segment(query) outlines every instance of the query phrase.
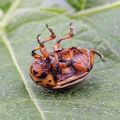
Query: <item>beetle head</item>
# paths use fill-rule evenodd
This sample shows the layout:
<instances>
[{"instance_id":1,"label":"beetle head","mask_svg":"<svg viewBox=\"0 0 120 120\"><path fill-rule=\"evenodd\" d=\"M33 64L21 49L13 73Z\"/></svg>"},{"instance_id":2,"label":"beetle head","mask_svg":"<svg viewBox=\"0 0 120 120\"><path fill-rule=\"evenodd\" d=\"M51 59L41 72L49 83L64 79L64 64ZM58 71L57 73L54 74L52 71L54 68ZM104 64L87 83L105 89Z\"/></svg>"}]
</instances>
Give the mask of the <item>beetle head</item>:
<instances>
[{"instance_id":1,"label":"beetle head","mask_svg":"<svg viewBox=\"0 0 120 120\"><path fill-rule=\"evenodd\" d=\"M52 87L56 85L56 83L53 76L50 71L49 68L49 67L46 63L45 61L41 60L35 60L32 64L30 70L30 75L34 82L35 82L39 85L43 86L44 87Z\"/></svg>"}]
</instances>

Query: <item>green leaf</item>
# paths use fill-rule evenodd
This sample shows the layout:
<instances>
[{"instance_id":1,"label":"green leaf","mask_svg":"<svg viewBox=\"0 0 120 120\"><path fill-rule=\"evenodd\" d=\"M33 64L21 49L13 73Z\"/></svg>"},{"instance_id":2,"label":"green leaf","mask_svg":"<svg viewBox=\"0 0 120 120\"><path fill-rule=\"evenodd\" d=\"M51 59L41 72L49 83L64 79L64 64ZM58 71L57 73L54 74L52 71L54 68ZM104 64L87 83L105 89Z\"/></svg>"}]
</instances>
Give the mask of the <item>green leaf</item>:
<instances>
[{"instance_id":1,"label":"green leaf","mask_svg":"<svg viewBox=\"0 0 120 120\"><path fill-rule=\"evenodd\" d=\"M107 4L110 4L118 1L120 0L96 0L98 1L94 0L88 0L86 6L86 8L90 8L100 6Z\"/></svg>"},{"instance_id":2,"label":"green leaf","mask_svg":"<svg viewBox=\"0 0 120 120\"><path fill-rule=\"evenodd\" d=\"M120 3L118 2L113 4L94 9L87 11L77 13L71 16L67 16L60 14L55 14L46 12L39 9L27 9L27 11L15 11L17 5L13 5L7 13L0 22L0 49L1 53L0 62L0 83L1 81L0 88L1 93L0 106L0 119L9 119L14 120L19 119L38 120L36 119L49 120L115 120L120 120L120 86L119 88L120 82L119 80L120 76L120 56L119 58L120 50L120 11ZM78 46L88 48L93 48L103 53L106 59L105 63L101 62L98 57L95 57L95 64L93 69L90 73L88 78L83 82L69 89L62 91L53 91L45 89L36 85L32 81L29 76L29 67L30 63L34 60L30 55L31 50L38 45L36 41L36 36L41 32L41 38L43 39L49 36L49 33L45 26L46 23L50 25L54 30L57 36L56 40L59 39L68 33L68 25L71 20L74 24L75 30L75 37L71 40L62 42L62 46L65 47ZM53 46L56 41L55 40L45 44L48 51L53 51Z\"/></svg>"},{"instance_id":3,"label":"green leaf","mask_svg":"<svg viewBox=\"0 0 120 120\"><path fill-rule=\"evenodd\" d=\"M22 119L20 120L28 119L26 120L30 119L31 120L35 118L37 120L42 120L42 119L41 115L40 115L38 110L32 100L29 96L25 86L22 81L21 76L18 72L14 63L11 59L11 56L5 43L4 43L2 38L0 38L0 50L1 54L0 61L0 119L3 120L11 120Z\"/></svg>"},{"instance_id":4,"label":"green leaf","mask_svg":"<svg viewBox=\"0 0 120 120\"><path fill-rule=\"evenodd\" d=\"M67 0L70 5L74 7L77 11L85 9L87 2L87 0Z\"/></svg>"},{"instance_id":5,"label":"green leaf","mask_svg":"<svg viewBox=\"0 0 120 120\"><path fill-rule=\"evenodd\" d=\"M0 0L0 9L4 11L4 12L8 12L7 11L12 4L14 2L11 0Z\"/></svg>"},{"instance_id":6,"label":"green leaf","mask_svg":"<svg viewBox=\"0 0 120 120\"><path fill-rule=\"evenodd\" d=\"M106 4L108 4L119 1L120 0L113 0L115 1L111 0L67 0L69 4L71 4L77 11L90 8L100 6Z\"/></svg>"}]
</instances>

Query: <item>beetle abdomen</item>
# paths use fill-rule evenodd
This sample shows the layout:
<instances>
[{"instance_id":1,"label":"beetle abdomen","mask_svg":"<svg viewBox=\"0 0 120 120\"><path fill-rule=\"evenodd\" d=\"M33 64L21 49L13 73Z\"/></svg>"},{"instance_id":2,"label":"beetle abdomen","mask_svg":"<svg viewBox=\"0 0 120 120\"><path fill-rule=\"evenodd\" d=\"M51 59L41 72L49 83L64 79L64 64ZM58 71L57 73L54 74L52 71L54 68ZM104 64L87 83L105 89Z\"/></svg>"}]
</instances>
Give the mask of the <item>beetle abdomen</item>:
<instances>
[{"instance_id":1,"label":"beetle abdomen","mask_svg":"<svg viewBox=\"0 0 120 120\"><path fill-rule=\"evenodd\" d=\"M65 64L67 65L66 67L62 67L61 70L61 72L57 74L56 75L57 81L64 81L66 79L71 78L71 80L73 76L75 76L80 75L81 79L83 74L84 75L84 72L85 73L87 74L89 71L91 67L90 62L90 53L89 51L85 49L72 47L73 48L64 49L62 50L58 53L60 61L58 61L63 63L61 64ZM84 78L85 76L83 76Z\"/></svg>"}]
</instances>

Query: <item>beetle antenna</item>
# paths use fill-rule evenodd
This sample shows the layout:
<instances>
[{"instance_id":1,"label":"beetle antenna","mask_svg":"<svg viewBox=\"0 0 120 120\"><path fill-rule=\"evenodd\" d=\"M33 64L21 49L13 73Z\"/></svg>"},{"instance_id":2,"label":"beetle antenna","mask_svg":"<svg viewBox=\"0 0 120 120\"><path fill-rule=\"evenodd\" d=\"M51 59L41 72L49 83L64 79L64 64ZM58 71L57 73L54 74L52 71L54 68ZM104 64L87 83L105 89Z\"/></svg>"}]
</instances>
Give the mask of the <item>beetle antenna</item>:
<instances>
[{"instance_id":1,"label":"beetle antenna","mask_svg":"<svg viewBox=\"0 0 120 120\"><path fill-rule=\"evenodd\" d=\"M94 53L98 55L103 62L107 61L105 60L104 57L100 52L94 51Z\"/></svg>"}]
</instances>

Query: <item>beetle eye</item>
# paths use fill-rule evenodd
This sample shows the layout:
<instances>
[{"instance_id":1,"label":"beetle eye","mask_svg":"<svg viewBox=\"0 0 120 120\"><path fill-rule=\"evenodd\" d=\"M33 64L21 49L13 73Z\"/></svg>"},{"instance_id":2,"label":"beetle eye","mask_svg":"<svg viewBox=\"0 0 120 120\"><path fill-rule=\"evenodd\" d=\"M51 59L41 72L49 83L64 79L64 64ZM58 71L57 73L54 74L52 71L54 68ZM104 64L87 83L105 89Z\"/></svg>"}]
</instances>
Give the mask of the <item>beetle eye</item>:
<instances>
[{"instance_id":1,"label":"beetle eye","mask_svg":"<svg viewBox=\"0 0 120 120\"><path fill-rule=\"evenodd\" d=\"M41 79L46 78L47 77L47 73L46 72L42 72L40 76L38 77Z\"/></svg>"}]
</instances>

